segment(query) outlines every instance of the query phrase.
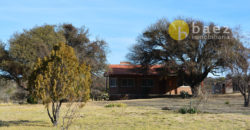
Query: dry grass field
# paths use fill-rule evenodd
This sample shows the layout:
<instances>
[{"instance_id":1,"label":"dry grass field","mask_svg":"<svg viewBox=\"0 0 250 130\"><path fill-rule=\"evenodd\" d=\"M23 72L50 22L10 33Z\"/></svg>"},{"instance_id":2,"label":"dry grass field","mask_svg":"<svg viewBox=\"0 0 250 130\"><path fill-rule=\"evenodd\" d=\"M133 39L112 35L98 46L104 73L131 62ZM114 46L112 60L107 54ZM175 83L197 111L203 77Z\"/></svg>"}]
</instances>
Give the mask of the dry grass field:
<instances>
[{"instance_id":1,"label":"dry grass field","mask_svg":"<svg viewBox=\"0 0 250 130\"><path fill-rule=\"evenodd\" d=\"M246 129L250 129L250 108L244 108L242 97L238 94L232 94L230 95L216 95L210 98L207 104L202 108L204 112L196 114L181 114L177 112L178 109L190 103L190 99L172 98L163 98L141 99L128 100L110 101L91 101L79 112L79 116L70 128L73 130L78 129L103 130L107 129L114 130L120 129L125 130L131 129L135 130L154 129L152 130L163 129L191 129L195 130L202 129L223 130ZM35 105L31 105L23 104L25 105L11 104L0 104L0 129L7 130L35 130L60 129L60 126L56 127L52 126L46 112L45 108L41 104ZM128 105L125 107L105 107L105 105L111 103L123 103ZM162 108L167 106L173 110L162 110Z\"/></svg>"}]
</instances>

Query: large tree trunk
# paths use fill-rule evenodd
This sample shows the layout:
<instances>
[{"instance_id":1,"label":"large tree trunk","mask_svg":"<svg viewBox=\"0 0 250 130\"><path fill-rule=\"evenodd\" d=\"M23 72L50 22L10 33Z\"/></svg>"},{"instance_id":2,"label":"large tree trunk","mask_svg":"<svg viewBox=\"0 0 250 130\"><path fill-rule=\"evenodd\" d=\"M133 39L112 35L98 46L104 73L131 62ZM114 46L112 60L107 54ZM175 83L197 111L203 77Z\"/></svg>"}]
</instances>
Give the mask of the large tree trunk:
<instances>
[{"instance_id":1,"label":"large tree trunk","mask_svg":"<svg viewBox=\"0 0 250 130\"><path fill-rule=\"evenodd\" d=\"M248 92L248 94L247 93L245 95L243 95L244 96L244 107L248 107L249 106L249 100L250 100L250 92ZM248 90L249 91L249 90Z\"/></svg>"},{"instance_id":2,"label":"large tree trunk","mask_svg":"<svg viewBox=\"0 0 250 130\"><path fill-rule=\"evenodd\" d=\"M52 114L50 114L49 107L47 107L47 109L48 115L53 125L53 126L57 126L58 125L59 117L60 110L62 102L62 101L58 102L52 102L52 104L51 108Z\"/></svg>"},{"instance_id":3,"label":"large tree trunk","mask_svg":"<svg viewBox=\"0 0 250 130\"><path fill-rule=\"evenodd\" d=\"M244 98L244 107L248 107L249 105L249 97L248 99L245 95Z\"/></svg>"},{"instance_id":4,"label":"large tree trunk","mask_svg":"<svg viewBox=\"0 0 250 130\"><path fill-rule=\"evenodd\" d=\"M193 97L197 97L199 93L199 86L191 86L192 95Z\"/></svg>"},{"instance_id":5,"label":"large tree trunk","mask_svg":"<svg viewBox=\"0 0 250 130\"><path fill-rule=\"evenodd\" d=\"M241 82L239 78L237 81L237 85L240 91L244 98L244 107L248 107L249 106L250 94L250 85L248 84L246 85L242 84L244 85L240 84Z\"/></svg>"},{"instance_id":6,"label":"large tree trunk","mask_svg":"<svg viewBox=\"0 0 250 130\"><path fill-rule=\"evenodd\" d=\"M200 85L193 85L195 86L191 86L192 96L195 97L199 96L201 93L201 89Z\"/></svg>"},{"instance_id":7,"label":"large tree trunk","mask_svg":"<svg viewBox=\"0 0 250 130\"><path fill-rule=\"evenodd\" d=\"M248 107L249 106L250 96L250 85L248 83L248 96L247 103L245 100L245 107Z\"/></svg>"}]
</instances>

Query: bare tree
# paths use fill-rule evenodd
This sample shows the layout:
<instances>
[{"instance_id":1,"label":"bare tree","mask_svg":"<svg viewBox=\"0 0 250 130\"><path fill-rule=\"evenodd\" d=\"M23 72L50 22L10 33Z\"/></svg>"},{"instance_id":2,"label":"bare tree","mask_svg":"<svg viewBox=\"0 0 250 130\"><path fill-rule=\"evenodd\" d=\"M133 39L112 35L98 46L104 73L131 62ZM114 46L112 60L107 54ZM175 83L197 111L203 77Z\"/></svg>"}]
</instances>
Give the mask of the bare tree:
<instances>
[{"instance_id":1,"label":"bare tree","mask_svg":"<svg viewBox=\"0 0 250 130\"><path fill-rule=\"evenodd\" d=\"M232 73L233 85L237 87L242 95L243 95L244 99L244 106L247 107L249 106L250 94L250 70L249 65L250 53L250 49L246 48L247 49L242 49L241 54L242 56L235 59L235 61L233 65L232 63L231 69ZM246 61L248 62L245 62Z\"/></svg>"},{"instance_id":2,"label":"bare tree","mask_svg":"<svg viewBox=\"0 0 250 130\"><path fill-rule=\"evenodd\" d=\"M243 95L244 99L244 106L247 107L249 106L250 94L250 75L243 74L239 74L233 77L233 84L237 87L238 87L239 90L242 95Z\"/></svg>"}]
</instances>

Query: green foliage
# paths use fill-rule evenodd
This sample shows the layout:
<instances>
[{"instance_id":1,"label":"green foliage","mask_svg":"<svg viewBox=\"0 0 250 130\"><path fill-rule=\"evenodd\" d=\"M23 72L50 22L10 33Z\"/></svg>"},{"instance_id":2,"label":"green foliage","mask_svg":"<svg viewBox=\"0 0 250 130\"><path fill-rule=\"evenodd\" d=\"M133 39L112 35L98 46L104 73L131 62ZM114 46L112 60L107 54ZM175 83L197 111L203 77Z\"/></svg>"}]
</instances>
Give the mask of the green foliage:
<instances>
[{"instance_id":1,"label":"green foliage","mask_svg":"<svg viewBox=\"0 0 250 130\"><path fill-rule=\"evenodd\" d=\"M84 62L91 67L92 79L93 83L91 85L91 98L95 100L101 100L103 99L103 95L105 95L106 89L105 82L105 78L103 77L103 73L107 70L106 59L106 54L108 50L107 47L107 43L103 40L95 39L97 40L91 41L90 41L88 37L89 35L88 31L89 30L84 27L78 28L74 26L71 24L63 24L60 28L62 31L66 40L67 45L69 45L73 47L76 53L78 59L80 63Z\"/></svg>"},{"instance_id":2,"label":"green foliage","mask_svg":"<svg viewBox=\"0 0 250 130\"><path fill-rule=\"evenodd\" d=\"M105 89L104 91L100 91L99 88L99 87L94 86L91 90L91 95L90 96L92 100L97 100L95 101L102 100L109 100L109 96L108 93L105 92Z\"/></svg>"},{"instance_id":3,"label":"green foliage","mask_svg":"<svg viewBox=\"0 0 250 130\"><path fill-rule=\"evenodd\" d=\"M198 110L197 109L193 107L188 108L186 107L182 107L184 108L180 108L178 112L182 114L187 114L185 113L194 114L198 112Z\"/></svg>"},{"instance_id":4,"label":"green foliage","mask_svg":"<svg viewBox=\"0 0 250 130\"><path fill-rule=\"evenodd\" d=\"M90 67L84 64L80 65L75 55L73 48L63 43L59 43L61 44L55 46L50 56L45 58L41 60L39 58L31 77L30 75L29 86L30 92L36 97L42 100L45 105L51 102L55 102L63 100L73 101L81 96L84 102L89 99L89 87L91 83L91 79Z\"/></svg>"},{"instance_id":5,"label":"green foliage","mask_svg":"<svg viewBox=\"0 0 250 130\"><path fill-rule=\"evenodd\" d=\"M188 113L187 112L187 108L185 106L184 108L181 108L179 109L179 113L184 114Z\"/></svg>"},{"instance_id":6,"label":"green foliage","mask_svg":"<svg viewBox=\"0 0 250 130\"><path fill-rule=\"evenodd\" d=\"M101 100L109 100L109 94L107 93L103 93L101 96Z\"/></svg>"},{"instance_id":7,"label":"green foliage","mask_svg":"<svg viewBox=\"0 0 250 130\"><path fill-rule=\"evenodd\" d=\"M113 103L105 105L106 108L115 107L126 107L127 105L128 104L120 103Z\"/></svg>"},{"instance_id":8,"label":"green foliage","mask_svg":"<svg viewBox=\"0 0 250 130\"><path fill-rule=\"evenodd\" d=\"M92 76L93 83L92 83L90 96L92 100L108 100L108 98L109 98L107 93L106 92L106 88L105 84L106 86L105 79L106 81L105 77L101 76L103 77L100 77Z\"/></svg>"},{"instance_id":9,"label":"green foliage","mask_svg":"<svg viewBox=\"0 0 250 130\"><path fill-rule=\"evenodd\" d=\"M189 108L187 111L188 113L193 114L197 113L199 111L195 108Z\"/></svg>"},{"instance_id":10,"label":"green foliage","mask_svg":"<svg viewBox=\"0 0 250 130\"><path fill-rule=\"evenodd\" d=\"M38 102L38 100L34 97L31 95L30 94L27 98L27 103L32 104L37 104Z\"/></svg>"},{"instance_id":11,"label":"green foliage","mask_svg":"<svg viewBox=\"0 0 250 130\"><path fill-rule=\"evenodd\" d=\"M55 44L61 42L65 42L65 39L62 32L57 32L54 27L53 25L43 25L45 26L35 27L29 30L25 30L21 33L15 33L9 40L9 50L5 50L1 45L0 54L0 68L3 72L2 74L1 72L1 77L11 80L14 80L18 85L18 86L24 88L22 89L27 89L27 83L26 85L29 75L30 75L37 60L37 58L43 58L44 56L48 56L52 49Z\"/></svg>"},{"instance_id":12,"label":"green foliage","mask_svg":"<svg viewBox=\"0 0 250 130\"><path fill-rule=\"evenodd\" d=\"M183 99L190 97L191 96L187 93L189 92L183 91L182 92L181 90L180 95Z\"/></svg>"},{"instance_id":13,"label":"green foliage","mask_svg":"<svg viewBox=\"0 0 250 130\"><path fill-rule=\"evenodd\" d=\"M50 118L54 126L56 126L59 119L59 113L61 105L63 101L74 102L79 102L77 101L86 102L89 98L90 88L91 82L91 78L90 67L85 64L80 65L76 56L73 48L63 43L60 43L54 47L49 57L44 57L41 61L40 57L34 68L34 70L29 78L29 88L30 94L34 97L41 100L46 107ZM50 114L49 109L49 104L52 103L52 114ZM79 105L80 108L84 105Z\"/></svg>"},{"instance_id":14,"label":"green foliage","mask_svg":"<svg viewBox=\"0 0 250 130\"><path fill-rule=\"evenodd\" d=\"M199 100L195 106L191 100L190 103L188 106L183 107L178 110L179 113L186 114L186 113L193 114L198 113L198 106L202 100Z\"/></svg>"},{"instance_id":15,"label":"green foliage","mask_svg":"<svg viewBox=\"0 0 250 130\"><path fill-rule=\"evenodd\" d=\"M9 50L5 49L4 43L0 42L0 69L2 72L0 76L9 80L14 80L20 88L27 89L27 82L28 78L32 72L38 58L44 58L45 56L49 56L55 44L61 42L65 43L70 46L73 47L77 58L80 64L84 63L91 67L91 73L97 75L96 77L102 77L103 72L106 70L106 60L107 46L106 42L102 40L98 40L90 41L88 37L89 37L88 30L84 28L77 28L70 24L64 24L59 26L53 25L48 25L38 26L33 28L29 30L25 30L20 33L15 33L9 40ZM105 84L102 79L102 83L92 85L95 89L99 87L103 88ZM92 75L93 82L97 79ZM103 93L103 89L97 89L102 91Z\"/></svg>"},{"instance_id":16,"label":"green foliage","mask_svg":"<svg viewBox=\"0 0 250 130\"><path fill-rule=\"evenodd\" d=\"M227 104L227 105L231 103L228 101L226 101L225 104Z\"/></svg>"},{"instance_id":17,"label":"green foliage","mask_svg":"<svg viewBox=\"0 0 250 130\"><path fill-rule=\"evenodd\" d=\"M95 94L97 95L92 95L93 93L94 92L91 92L91 96L92 100L100 101L101 100L107 100L105 101L109 100L109 94L104 92L99 92L98 96L95 92L94 94ZM93 89L91 90L93 91ZM96 91L95 89L94 91Z\"/></svg>"},{"instance_id":18,"label":"green foliage","mask_svg":"<svg viewBox=\"0 0 250 130\"><path fill-rule=\"evenodd\" d=\"M42 26L33 28L30 30L24 30L24 32L20 34L15 34L10 40L10 53L13 58L19 59L19 61L23 64L27 65L31 65L36 62L37 58L41 58L45 56L48 56L50 52L55 44L61 42L65 42L65 40L64 36L60 33L56 32L56 31L53 25L46 25Z\"/></svg>"},{"instance_id":19,"label":"green foliage","mask_svg":"<svg viewBox=\"0 0 250 130\"><path fill-rule=\"evenodd\" d=\"M74 49L77 55L77 57L80 63L81 63L85 62L86 64L91 66L91 71L96 74L91 76L93 76L97 75L97 76L102 77L103 72L107 69L106 63L107 43L103 40L95 39L97 40L91 41L89 40L88 35L89 37L88 31L89 30L83 27L82 28L78 28L74 26L71 24L63 24L60 28L60 29L63 33L66 40L67 45L72 46ZM96 76L93 80L99 80ZM98 86L102 85L103 84L99 84Z\"/></svg>"}]
</instances>

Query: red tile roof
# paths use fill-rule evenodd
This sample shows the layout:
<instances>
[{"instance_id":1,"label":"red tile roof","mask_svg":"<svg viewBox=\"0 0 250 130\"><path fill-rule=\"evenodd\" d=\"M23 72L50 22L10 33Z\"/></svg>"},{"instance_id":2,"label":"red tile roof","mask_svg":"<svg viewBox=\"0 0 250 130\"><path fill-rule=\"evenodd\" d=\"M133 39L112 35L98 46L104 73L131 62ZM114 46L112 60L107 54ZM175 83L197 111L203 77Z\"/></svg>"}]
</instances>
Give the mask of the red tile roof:
<instances>
[{"instance_id":1,"label":"red tile roof","mask_svg":"<svg viewBox=\"0 0 250 130\"><path fill-rule=\"evenodd\" d=\"M143 71L142 71L141 67L143 66L139 65L123 64L112 64L110 65L109 66L109 72L105 74L106 76L109 75L157 75L160 73L156 71L158 70L156 69L159 69L163 66L159 65L154 65L149 68L147 72Z\"/></svg>"}]
</instances>

